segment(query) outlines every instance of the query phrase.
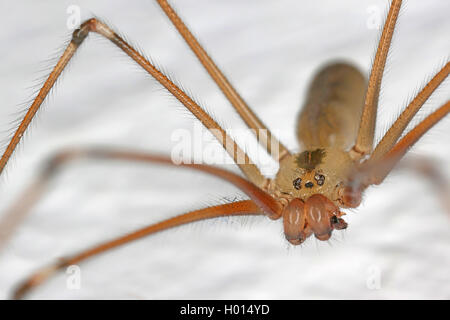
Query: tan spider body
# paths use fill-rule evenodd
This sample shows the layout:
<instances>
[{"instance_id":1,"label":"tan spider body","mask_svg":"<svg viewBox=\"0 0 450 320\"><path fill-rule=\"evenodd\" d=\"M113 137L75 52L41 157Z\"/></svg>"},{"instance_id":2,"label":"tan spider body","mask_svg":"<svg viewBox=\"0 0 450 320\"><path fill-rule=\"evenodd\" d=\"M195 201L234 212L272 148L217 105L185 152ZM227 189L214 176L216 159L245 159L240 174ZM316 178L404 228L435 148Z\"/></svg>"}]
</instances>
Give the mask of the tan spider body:
<instances>
[{"instance_id":1,"label":"tan spider body","mask_svg":"<svg viewBox=\"0 0 450 320\"><path fill-rule=\"evenodd\" d=\"M275 179L273 189L278 192L305 200L315 193L319 193L331 199L336 205L340 204L338 187L344 184L351 173L352 169L355 165L355 161L348 152L356 139L358 128L357 124L361 114L366 80L355 68L344 64L335 64L324 68L316 77L311 86L306 103L300 114L298 122L298 135L299 142L303 149L301 153L287 156L280 160L280 169ZM300 176L302 182L301 187L294 188L293 181ZM322 184L317 176L323 174L325 178ZM309 187L305 186L309 181L313 185Z\"/></svg>"},{"instance_id":2,"label":"tan spider body","mask_svg":"<svg viewBox=\"0 0 450 320\"><path fill-rule=\"evenodd\" d=\"M398 118L380 142L374 148L374 135L379 93L387 55L401 4L399 0L393 0L380 41L370 78L366 79L355 67L342 63L334 63L321 70L313 80L297 123L297 136L302 151L293 154L279 142L279 152L271 153L271 141L279 141L268 131L267 135L257 136L259 142L279 163L280 169L273 180L265 178L256 166L220 125L189 96L106 24L95 18L87 20L74 33L71 41L32 104L0 160L0 172L3 170L28 126L57 79L71 58L90 33L97 33L111 41L170 92L183 105L215 136L242 171L243 177L220 168L201 164L182 164L181 166L208 173L232 184L245 193L250 199L210 207L183 214L143 228L111 241L100 244L78 254L66 257L56 263L38 271L20 285L14 296L18 298L59 270L116 247L151 234L191 222L225 216L264 215L273 219L282 219L286 238L291 244L299 245L312 235L323 241L330 239L333 230L345 229L348 225L343 219L341 209L358 207L363 193L368 186L381 183L394 166L414 143L434 125L449 113L450 102L447 102L426 118L407 134L402 136L407 125L428 98L445 79L450 71L450 65L448 61ZM206 53L175 12L165 0L156 0L197 57L249 128L257 130L267 130L266 126L252 111ZM58 167L72 159L80 157L97 158L173 165L170 158L158 155L113 150L80 149L56 154L36 185L40 187L46 184ZM27 194L28 199L21 211L27 210L41 194L35 186ZM244 163L237 161L244 154ZM231 146L223 141L232 142Z\"/></svg>"}]
</instances>

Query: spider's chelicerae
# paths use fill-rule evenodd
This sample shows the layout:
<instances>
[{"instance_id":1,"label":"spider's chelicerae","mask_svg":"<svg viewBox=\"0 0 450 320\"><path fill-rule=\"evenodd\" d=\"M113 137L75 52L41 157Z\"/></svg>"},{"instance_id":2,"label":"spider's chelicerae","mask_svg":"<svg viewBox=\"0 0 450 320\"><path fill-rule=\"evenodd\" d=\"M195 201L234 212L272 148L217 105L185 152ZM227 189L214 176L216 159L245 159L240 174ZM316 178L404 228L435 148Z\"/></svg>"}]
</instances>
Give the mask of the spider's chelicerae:
<instances>
[{"instance_id":1,"label":"spider's chelicerae","mask_svg":"<svg viewBox=\"0 0 450 320\"><path fill-rule=\"evenodd\" d=\"M382 75L401 1L392 1L370 75L369 80L353 65L343 62L329 63L316 72L305 96L302 109L297 118L296 135L300 143L300 149L294 152L270 134L269 130L258 131L259 142L264 147L270 146L269 152L280 165L280 169L272 179L266 178L212 118L193 100L167 78L104 23L96 19L88 19L76 30L64 54L20 125L0 161L0 171L4 168L31 120L58 74L73 54L92 32L110 40L137 62L163 85L214 134L240 167L242 175L207 165L185 165L186 167L218 176L237 187L247 195L248 200L241 200L197 210L139 230L120 238L67 257L58 262L36 272L17 288L15 296L20 297L56 272L113 248L158 231L190 222L218 217L238 215L264 215L272 219L282 221L284 235L291 244L298 245L313 238L326 241L348 227L343 215L350 208L357 208L360 204L363 192L371 185L380 183L416 141L447 114L450 108L449 102L445 101L404 134L406 126L428 98L446 78L450 69L450 64L446 60L431 76L429 82L408 105L380 141L374 144L374 133ZM4 221L11 223L19 221L18 216L22 215L41 195L47 182L69 160L76 158L101 158L105 162L109 159L147 163L172 164L170 157L139 152L92 148L78 148L56 154L35 184L28 189L25 197L11 210ZM267 129L264 122L254 113L207 56L166 1L157 1L185 39L248 126L254 129ZM332 43L333 39L323 38L303 45L306 50L319 41ZM272 114L280 114L283 108L278 101ZM281 68L284 58L279 58ZM85 81L92 81L87 74ZM420 44L430 40L425 38ZM149 136L153 128L148 128ZM213 105L207 110L214 110Z\"/></svg>"}]
</instances>

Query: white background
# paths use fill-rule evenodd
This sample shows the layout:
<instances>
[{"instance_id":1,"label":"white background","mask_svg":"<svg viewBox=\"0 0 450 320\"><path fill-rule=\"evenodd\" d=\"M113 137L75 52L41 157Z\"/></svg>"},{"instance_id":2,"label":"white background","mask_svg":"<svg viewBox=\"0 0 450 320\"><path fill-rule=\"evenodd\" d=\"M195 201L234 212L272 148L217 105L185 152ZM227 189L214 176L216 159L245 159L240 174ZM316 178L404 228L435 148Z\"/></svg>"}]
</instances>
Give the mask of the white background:
<instances>
[{"instance_id":1,"label":"white background","mask_svg":"<svg viewBox=\"0 0 450 320\"><path fill-rule=\"evenodd\" d=\"M329 242L321 242L312 238L299 248L290 247L284 239L280 221L274 222L262 217L208 221L183 227L141 240L81 264L81 290L68 290L63 272L32 293L29 298L110 298L133 299L164 298L252 299L351 298L450 298L450 217L432 191L432 184L416 175L399 172L393 174L381 186L367 190L362 206L347 215L348 230L335 233ZM292 150L296 151L295 120L313 72L331 59L346 59L368 73L380 31L372 28L371 19L386 12L388 1L361 0L343 1L250 0L240 1L173 0L173 4L238 90L261 118ZM54 181L50 190L33 210L0 255L0 298L7 298L16 284L33 270L60 257L157 221L242 194L234 188L212 177L182 169L119 163L78 161L71 164ZM123 147L169 154L174 144L169 137L178 128L192 129L194 121L182 107L112 45L96 36L89 37L39 114L0 181L0 213L5 210L39 171L52 153L64 147L94 145ZM53 65L45 59L52 58L72 32L66 26L68 5L79 5L83 19L94 14L111 23L187 88L226 128L242 128L243 124L159 8L151 1L2 1L0 5L0 107L0 123L5 139L24 102L32 92L33 80L47 73L40 70ZM450 50L450 2L442 0L409 0L401 13L383 84L378 125L378 137L421 86L448 59ZM417 144L411 153L431 156L437 160L449 180L450 121L446 119ZM449 99L448 80L425 106L422 117ZM381 287L374 291L366 283L379 273ZM238 172L237 167L228 165L228 169Z\"/></svg>"}]
</instances>

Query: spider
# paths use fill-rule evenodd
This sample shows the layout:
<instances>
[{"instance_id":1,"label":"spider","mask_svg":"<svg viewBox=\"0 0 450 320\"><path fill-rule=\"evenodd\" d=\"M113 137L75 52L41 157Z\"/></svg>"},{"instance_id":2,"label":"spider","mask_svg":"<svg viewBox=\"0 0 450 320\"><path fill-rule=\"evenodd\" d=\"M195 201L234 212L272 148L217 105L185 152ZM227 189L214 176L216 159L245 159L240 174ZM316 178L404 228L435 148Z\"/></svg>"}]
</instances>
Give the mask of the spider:
<instances>
[{"instance_id":1,"label":"spider","mask_svg":"<svg viewBox=\"0 0 450 320\"><path fill-rule=\"evenodd\" d=\"M368 94L364 105L365 81L359 72L351 66L343 64L334 64L323 69L316 77L307 101L299 118L298 135L303 144L304 152L292 153L280 143L280 150L276 158L280 163L280 169L275 179L269 180L260 174L257 167L247 159L238 164L247 179L222 170L201 165L186 165L189 167L209 172L225 179L242 189L251 199L193 212L181 217L191 217L195 220L227 215L265 215L272 219L283 221L286 238L291 244L298 245L313 236L320 240L328 240L334 230L346 229L342 208L353 208L359 205L362 193L369 185L380 183L413 142L423 134L420 125L399 141L400 136L410 117L406 117L405 124L399 130L392 130L376 149L372 152L375 112L379 86L375 86L372 98ZM152 155L104 150L80 150L61 154L55 158L44 175L51 175L57 166L70 159L80 156L137 160L170 164L169 158ZM353 111L344 115L331 109L314 119L315 105L322 104L323 94L316 94L324 85L338 96L337 102L347 101L342 105L355 107ZM207 127L218 129L217 138L222 142L226 135L196 104L170 84L166 83L180 99L184 101ZM88 20L74 33L73 48L82 42L88 31L110 30L100 20ZM385 51L381 50L381 59L376 58L372 74L376 82L381 80L384 58L390 41L389 32L384 32L380 43L384 43ZM426 97L444 80L449 71L448 62L435 76L431 82L420 94ZM438 120L448 113L448 102L420 124L427 130ZM39 283L50 268L33 276L17 291L17 297ZM226 83L222 83L224 92L234 104L244 108L244 115L249 110ZM266 128L253 113L243 117L251 128ZM394 25L397 11L402 1L393 1L387 24ZM87 255L80 257L72 257L56 265L56 269L80 262ZM5 165L18 139L12 139L13 143L2 159L2 168ZM236 159L239 155L239 151L236 147L228 152ZM340 85L351 88L352 95L348 97ZM178 217L171 220L175 223L189 222ZM170 9L165 1L159 1L170 13ZM116 44L126 46L119 38L115 38ZM327 125L331 121L338 121L336 127ZM357 108L365 105L361 115ZM16 136L20 138L23 133L19 131ZM120 243L136 237L123 239ZM130 50L131 55L138 54ZM266 146L266 141L259 141ZM161 77L156 71L155 76ZM159 78L164 82L166 78ZM214 69L212 73L219 72Z\"/></svg>"}]
</instances>

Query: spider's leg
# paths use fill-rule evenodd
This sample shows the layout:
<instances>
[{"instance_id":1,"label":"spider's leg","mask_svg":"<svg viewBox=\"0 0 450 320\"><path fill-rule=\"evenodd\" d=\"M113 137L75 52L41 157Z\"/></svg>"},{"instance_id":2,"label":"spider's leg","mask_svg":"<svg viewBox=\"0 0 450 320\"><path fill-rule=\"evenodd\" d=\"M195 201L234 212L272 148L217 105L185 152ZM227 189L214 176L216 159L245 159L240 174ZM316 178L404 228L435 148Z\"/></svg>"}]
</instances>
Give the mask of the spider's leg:
<instances>
[{"instance_id":1,"label":"spider's leg","mask_svg":"<svg viewBox=\"0 0 450 320\"><path fill-rule=\"evenodd\" d=\"M413 145L430 129L450 112L450 100L443 105L427 117L422 121L399 141L384 157L377 162L382 165L378 165L379 169L374 171L374 173L371 178L371 184L380 184L391 170Z\"/></svg>"},{"instance_id":2,"label":"spider's leg","mask_svg":"<svg viewBox=\"0 0 450 320\"><path fill-rule=\"evenodd\" d=\"M370 156L370 161L375 161L379 159L387 153L392 148L414 116L420 109L429 97L446 78L450 72L450 62L447 62L446 64L427 84L416 96L407 107L400 115L394 123L389 129L378 144L373 152Z\"/></svg>"},{"instance_id":3,"label":"spider's leg","mask_svg":"<svg viewBox=\"0 0 450 320\"><path fill-rule=\"evenodd\" d=\"M219 125L212 117L208 114L190 97L152 64L136 50L132 47L108 26L97 19L93 18L86 21L78 29L74 31L72 39L65 51L59 60L42 87L13 136L0 160L0 173L2 172L8 161L36 113L49 92L65 67L81 44L90 32L95 32L103 36L108 39L116 45L145 70L162 85L188 109L219 141L249 180L259 187L263 186L266 180L257 167L257 166L250 162L248 156L235 142Z\"/></svg>"},{"instance_id":4,"label":"spider's leg","mask_svg":"<svg viewBox=\"0 0 450 320\"><path fill-rule=\"evenodd\" d=\"M112 249L133 241L161 231L167 230L178 226L198 221L220 217L232 216L255 215L263 215L262 210L252 200L244 200L210 207L189 212L140 229L125 235L92 247L79 253L61 259L57 262L37 271L20 284L14 292L13 299L19 299L25 296L29 291L42 283L57 272L71 265L77 264L87 259Z\"/></svg>"},{"instance_id":5,"label":"spider's leg","mask_svg":"<svg viewBox=\"0 0 450 320\"><path fill-rule=\"evenodd\" d=\"M430 129L450 112L450 100L443 105L424 119L401 139L397 143L394 147L381 158L376 161L370 161L370 159L357 168L350 178L350 183L352 187L361 190L372 184L380 184L413 145Z\"/></svg>"},{"instance_id":6,"label":"spider's leg","mask_svg":"<svg viewBox=\"0 0 450 320\"><path fill-rule=\"evenodd\" d=\"M434 159L428 156L416 156L409 159L405 159L398 164L397 169L404 170L408 170L420 175L427 179L429 183L432 187L439 198L445 210L450 214L450 182L441 169L438 163L435 162Z\"/></svg>"},{"instance_id":7,"label":"spider's leg","mask_svg":"<svg viewBox=\"0 0 450 320\"><path fill-rule=\"evenodd\" d=\"M50 177L43 174L27 188L11 206L10 206L2 216L0 220L0 252L4 248L8 241L14 234L17 228L24 220L27 214L36 203L42 198Z\"/></svg>"},{"instance_id":8,"label":"spider's leg","mask_svg":"<svg viewBox=\"0 0 450 320\"><path fill-rule=\"evenodd\" d=\"M357 158L359 158L371 152L373 148L374 137L376 120L378 103L381 82L389 49L402 1L400 0L393 0L385 23L383 29L373 64L370 76L358 133L355 145L352 149L352 155Z\"/></svg>"},{"instance_id":9,"label":"spider's leg","mask_svg":"<svg viewBox=\"0 0 450 320\"><path fill-rule=\"evenodd\" d=\"M138 162L154 164L174 165L170 157L134 151L119 151L110 149L90 148L74 149L61 152L52 157L48 164L39 177L32 185L28 187L22 195L6 213L0 223L0 249L4 246L6 242L14 232L16 228L23 220L30 209L43 195L47 186L53 177L70 161L81 158L92 159L101 159L119 161ZM231 183L241 190L259 206L264 213L273 219L278 219L281 215L281 204L271 196L253 184L238 175L223 169L212 166L200 164L180 164L179 166L198 170L215 176Z\"/></svg>"},{"instance_id":10,"label":"spider's leg","mask_svg":"<svg viewBox=\"0 0 450 320\"><path fill-rule=\"evenodd\" d=\"M176 28L212 78L249 128L253 130L256 134L259 142L276 161L289 154L287 148L280 143L271 133L264 124L250 108L236 90L217 66L185 24L166 0L156 0Z\"/></svg>"}]
</instances>

